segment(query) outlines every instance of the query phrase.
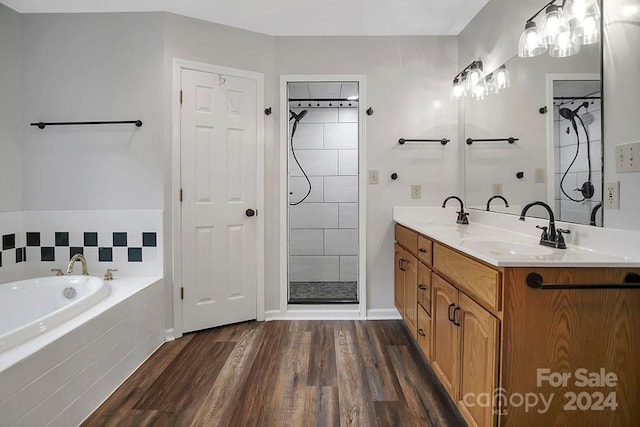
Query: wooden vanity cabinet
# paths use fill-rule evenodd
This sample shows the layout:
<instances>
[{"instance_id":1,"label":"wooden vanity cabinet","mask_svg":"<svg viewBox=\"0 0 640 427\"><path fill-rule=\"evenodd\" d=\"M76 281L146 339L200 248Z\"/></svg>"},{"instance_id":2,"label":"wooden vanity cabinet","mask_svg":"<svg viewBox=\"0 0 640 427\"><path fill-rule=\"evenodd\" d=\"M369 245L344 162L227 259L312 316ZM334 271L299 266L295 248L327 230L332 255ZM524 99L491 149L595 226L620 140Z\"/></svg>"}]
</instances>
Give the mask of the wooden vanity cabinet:
<instances>
[{"instance_id":1,"label":"wooden vanity cabinet","mask_svg":"<svg viewBox=\"0 0 640 427\"><path fill-rule=\"evenodd\" d=\"M398 244L395 244L395 250L394 299L396 307L406 323L414 339L417 337L418 321L417 302L418 292L418 263L417 258L408 251Z\"/></svg>"},{"instance_id":2,"label":"wooden vanity cabinet","mask_svg":"<svg viewBox=\"0 0 640 427\"><path fill-rule=\"evenodd\" d=\"M452 321L455 309L458 305L458 290L435 273L432 282L433 295L432 352L431 364L434 371L449 394L455 401L458 389L459 359L460 352L459 347L458 328Z\"/></svg>"}]
</instances>

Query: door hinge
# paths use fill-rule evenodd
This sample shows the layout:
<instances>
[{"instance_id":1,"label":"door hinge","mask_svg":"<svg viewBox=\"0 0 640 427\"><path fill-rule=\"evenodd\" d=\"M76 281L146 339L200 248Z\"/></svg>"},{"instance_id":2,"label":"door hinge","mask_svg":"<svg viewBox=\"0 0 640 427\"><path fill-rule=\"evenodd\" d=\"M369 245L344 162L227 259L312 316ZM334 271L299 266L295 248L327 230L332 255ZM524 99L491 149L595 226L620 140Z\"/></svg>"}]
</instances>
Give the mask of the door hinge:
<instances>
[{"instance_id":1,"label":"door hinge","mask_svg":"<svg viewBox=\"0 0 640 427\"><path fill-rule=\"evenodd\" d=\"M181 300L184 300L184 287L181 287L180 294Z\"/></svg>"},{"instance_id":2,"label":"door hinge","mask_svg":"<svg viewBox=\"0 0 640 427\"><path fill-rule=\"evenodd\" d=\"M183 190L182 188L180 189L179 198L180 202L184 201L183 200Z\"/></svg>"},{"instance_id":3,"label":"door hinge","mask_svg":"<svg viewBox=\"0 0 640 427\"><path fill-rule=\"evenodd\" d=\"M183 92L184 91L180 90L179 99L180 105L184 104L183 103Z\"/></svg>"}]
</instances>

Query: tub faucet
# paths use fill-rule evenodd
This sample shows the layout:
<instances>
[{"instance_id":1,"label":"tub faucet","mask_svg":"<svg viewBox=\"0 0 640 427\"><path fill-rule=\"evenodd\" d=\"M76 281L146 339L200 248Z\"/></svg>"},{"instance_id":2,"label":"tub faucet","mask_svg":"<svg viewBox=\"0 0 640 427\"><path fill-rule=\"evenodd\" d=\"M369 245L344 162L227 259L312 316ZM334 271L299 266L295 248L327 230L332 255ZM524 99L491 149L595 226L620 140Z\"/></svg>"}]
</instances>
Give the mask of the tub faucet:
<instances>
[{"instance_id":1,"label":"tub faucet","mask_svg":"<svg viewBox=\"0 0 640 427\"><path fill-rule=\"evenodd\" d=\"M82 275L84 275L88 276L89 274L87 268L87 263L86 258L82 255L84 254L77 253L71 258L67 268L67 274L71 274L73 272L73 268L76 261L80 261L82 265Z\"/></svg>"},{"instance_id":2,"label":"tub faucet","mask_svg":"<svg viewBox=\"0 0 640 427\"><path fill-rule=\"evenodd\" d=\"M490 206L491 202L495 199L500 199L505 202L505 207L509 207L509 204L507 200L503 196L499 195L494 195L488 199L486 206L486 211L490 211Z\"/></svg>"},{"instance_id":3,"label":"tub faucet","mask_svg":"<svg viewBox=\"0 0 640 427\"><path fill-rule=\"evenodd\" d=\"M524 222L525 218L525 215L530 208L534 206L541 206L547 210L549 217L549 223L547 227L537 226L535 227L542 230L540 241L540 245L552 247L560 249L566 249L566 245L562 233L569 234L568 230L556 230L555 225L555 220L553 212L549 205L540 201L536 201L528 204L523 208L519 219Z\"/></svg>"},{"instance_id":4,"label":"tub faucet","mask_svg":"<svg viewBox=\"0 0 640 427\"><path fill-rule=\"evenodd\" d=\"M445 208L447 203L450 199L454 199L458 201L460 204L460 211L457 212L458 214L456 222L458 224L462 224L464 225L469 224L468 219L468 215L469 214L464 211L464 206L462 201L459 197L455 196L448 196L444 201L441 208Z\"/></svg>"}]
</instances>

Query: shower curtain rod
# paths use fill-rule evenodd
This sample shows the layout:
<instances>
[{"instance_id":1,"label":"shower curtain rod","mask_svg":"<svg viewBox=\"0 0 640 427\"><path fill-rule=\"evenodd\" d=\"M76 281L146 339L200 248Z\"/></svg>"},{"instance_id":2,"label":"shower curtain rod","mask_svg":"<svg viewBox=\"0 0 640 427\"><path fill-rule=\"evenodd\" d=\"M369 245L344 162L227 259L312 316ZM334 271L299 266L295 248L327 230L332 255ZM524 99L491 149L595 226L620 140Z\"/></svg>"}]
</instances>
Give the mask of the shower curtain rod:
<instances>
[{"instance_id":1,"label":"shower curtain rod","mask_svg":"<svg viewBox=\"0 0 640 427\"><path fill-rule=\"evenodd\" d=\"M580 100L597 99L601 99L601 96L585 96L581 97L555 97L552 99L557 100Z\"/></svg>"},{"instance_id":2,"label":"shower curtain rod","mask_svg":"<svg viewBox=\"0 0 640 427\"><path fill-rule=\"evenodd\" d=\"M309 98L305 99L299 98L291 98L287 101L292 102L358 102L358 100L350 100L346 98Z\"/></svg>"}]
</instances>

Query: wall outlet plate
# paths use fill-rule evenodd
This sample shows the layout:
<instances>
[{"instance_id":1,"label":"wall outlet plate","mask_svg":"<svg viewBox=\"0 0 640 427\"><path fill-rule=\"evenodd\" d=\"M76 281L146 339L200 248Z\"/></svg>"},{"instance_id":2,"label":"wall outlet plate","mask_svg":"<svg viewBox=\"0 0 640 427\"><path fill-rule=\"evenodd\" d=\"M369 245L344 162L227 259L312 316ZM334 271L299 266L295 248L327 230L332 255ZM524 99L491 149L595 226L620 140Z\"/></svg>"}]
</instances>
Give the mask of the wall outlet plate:
<instances>
[{"instance_id":1,"label":"wall outlet plate","mask_svg":"<svg viewBox=\"0 0 640 427\"><path fill-rule=\"evenodd\" d=\"M616 173L633 172L640 172L640 141L621 144L617 144L615 147L616 153Z\"/></svg>"},{"instance_id":2,"label":"wall outlet plate","mask_svg":"<svg viewBox=\"0 0 640 427\"><path fill-rule=\"evenodd\" d=\"M620 199L619 195L620 191L620 185L619 181L611 181L605 183L604 194L604 201L606 209L611 209L615 210L620 209Z\"/></svg>"},{"instance_id":3,"label":"wall outlet plate","mask_svg":"<svg viewBox=\"0 0 640 427\"><path fill-rule=\"evenodd\" d=\"M369 170L369 184L374 185L380 184L379 183L379 171L377 170Z\"/></svg>"},{"instance_id":4,"label":"wall outlet plate","mask_svg":"<svg viewBox=\"0 0 640 427\"><path fill-rule=\"evenodd\" d=\"M421 197L421 185L411 185L411 198L414 199L420 199Z\"/></svg>"}]
</instances>

